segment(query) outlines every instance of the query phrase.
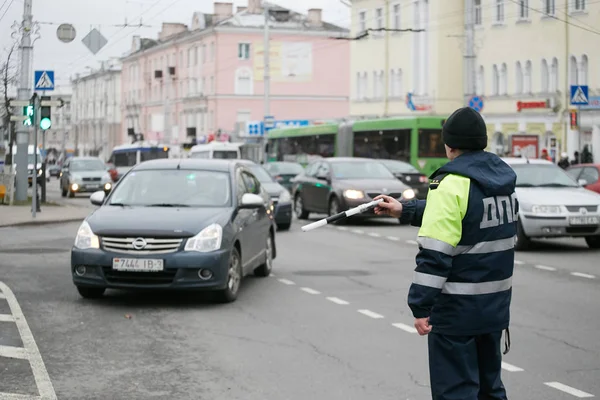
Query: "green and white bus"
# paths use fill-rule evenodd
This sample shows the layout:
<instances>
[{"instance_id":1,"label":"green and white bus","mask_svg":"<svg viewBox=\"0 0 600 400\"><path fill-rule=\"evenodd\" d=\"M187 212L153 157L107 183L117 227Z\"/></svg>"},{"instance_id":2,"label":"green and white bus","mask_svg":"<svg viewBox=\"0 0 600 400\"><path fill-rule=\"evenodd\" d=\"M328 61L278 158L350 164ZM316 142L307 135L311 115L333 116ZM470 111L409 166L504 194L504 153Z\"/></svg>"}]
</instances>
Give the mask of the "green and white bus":
<instances>
[{"instance_id":1,"label":"green and white bus","mask_svg":"<svg viewBox=\"0 0 600 400\"><path fill-rule=\"evenodd\" d=\"M446 117L434 116L419 116L417 117L403 117L350 121L295 128L272 129L268 134L268 161L294 161L305 165L314 159L324 157L358 157L400 160L408 162L424 173L429 175L447 162L442 136L442 126Z\"/></svg>"}]
</instances>

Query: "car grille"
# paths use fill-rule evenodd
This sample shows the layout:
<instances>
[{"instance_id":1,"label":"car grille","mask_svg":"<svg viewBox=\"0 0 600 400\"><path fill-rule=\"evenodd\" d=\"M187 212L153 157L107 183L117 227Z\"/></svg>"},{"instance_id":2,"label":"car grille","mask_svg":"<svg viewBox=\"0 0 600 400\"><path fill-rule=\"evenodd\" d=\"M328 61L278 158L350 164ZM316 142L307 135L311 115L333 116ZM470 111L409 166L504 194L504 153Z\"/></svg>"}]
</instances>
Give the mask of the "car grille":
<instances>
[{"instance_id":1,"label":"car grille","mask_svg":"<svg viewBox=\"0 0 600 400\"><path fill-rule=\"evenodd\" d=\"M394 192L390 193L383 193L384 194L397 199L401 198L402 194L403 193L399 193ZM374 198L378 196L382 193L370 192L366 194L371 198Z\"/></svg>"},{"instance_id":2,"label":"car grille","mask_svg":"<svg viewBox=\"0 0 600 400\"><path fill-rule=\"evenodd\" d=\"M137 238L101 237L104 250L120 253L141 255L146 254L163 254L176 252L184 240L180 238L142 238L148 244L142 249L138 250L134 248L133 243Z\"/></svg>"},{"instance_id":3,"label":"car grille","mask_svg":"<svg viewBox=\"0 0 600 400\"><path fill-rule=\"evenodd\" d=\"M82 181L87 182L97 182L101 180L101 178L83 178Z\"/></svg>"},{"instance_id":4,"label":"car grille","mask_svg":"<svg viewBox=\"0 0 600 400\"><path fill-rule=\"evenodd\" d=\"M149 285L162 284L171 284L177 272L176 270L166 270L158 272L140 272L118 271L114 270L110 267L103 267L103 272L106 279L109 283L136 284L145 284Z\"/></svg>"},{"instance_id":5,"label":"car grille","mask_svg":"<svg viewBox=\"0 0 600 400\"><path fill-rule=\"evenodd\" d=\"M566 206L567 210L570 212L580 212L580 209L586 209L586 211L591 212L596 212L598 208L598 206Z\"/></svg>"}]
</instances>

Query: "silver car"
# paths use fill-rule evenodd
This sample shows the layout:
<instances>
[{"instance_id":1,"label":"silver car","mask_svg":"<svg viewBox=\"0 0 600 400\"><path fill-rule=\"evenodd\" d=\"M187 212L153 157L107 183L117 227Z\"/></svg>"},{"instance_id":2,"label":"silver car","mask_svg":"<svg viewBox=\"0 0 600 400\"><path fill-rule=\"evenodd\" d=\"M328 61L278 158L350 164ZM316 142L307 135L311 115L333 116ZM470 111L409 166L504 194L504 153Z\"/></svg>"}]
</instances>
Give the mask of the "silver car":
<instances>
[{"instance_id":1,"label":"silver car","mask_svg":"<svg viewBox=\"0 0 600 400\"><path fill-rule=\"evenodd\" d=\"M510 165L517 174L516 191L519 206L516 250L522 250L528 248L531 238L583 237L590 248L600 249L600 195L584 188L562 169L548 160L520 158L504 158L503 160Z\"/></svg>"},{"instance_id":2,"label":"silver car","mask_svg":"<svg viewBox=\"0 0 600 400\"><path fill-rule=\"evenodd\" d=\"M63 166L60 177L60 183L62 196L74 197L76 193L91 193L103 190L107 195L112 188L112 180L108 172L108 167L100 158L94 157L73 157L66 160Z\"/></svg>"}]
</instances>

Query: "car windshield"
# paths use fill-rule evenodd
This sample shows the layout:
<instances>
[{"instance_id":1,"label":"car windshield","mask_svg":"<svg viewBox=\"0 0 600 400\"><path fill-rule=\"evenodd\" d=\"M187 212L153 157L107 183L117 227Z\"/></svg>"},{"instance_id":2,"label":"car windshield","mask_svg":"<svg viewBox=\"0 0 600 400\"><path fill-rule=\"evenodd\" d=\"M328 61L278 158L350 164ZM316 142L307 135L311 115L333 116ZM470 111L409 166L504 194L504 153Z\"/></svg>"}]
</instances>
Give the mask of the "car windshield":
<instances>
[{"instance_id":1,"label":"car windshield","mask_svg":"<svg viewBox=\"0 0 600 400\"><path fill-rule=\"evenodd\" d=\"M223 172L199 170L145 170L133 171L124 177L120 183L114 189L110 199L109 205L170 207L168 206L193 207L225 207L231 205L231 187L229 174Z\"/></svg>"},{"instance_id":2,"label":"car windshield","mask_svg":"<svg viewBox=\"0 0 600 400\"><path fill-rule=\"evenodd\" d=\"M268 168L271 173L275 175L296 175L301 174L304 170L301 164L293 163L274 163L268 166Z\"/></svg>"},{"instance_id":3,"label":"car windshield","mask_svg":"<svg viewBox=\"0 0 600 400\"><path fill-rule=\"evenodd\" d=\"M237 159L238 157L238 152L233 150L215 150L213 153L213 158L216 159Z\"/></svg>"},{"instance_id":4,"label":"car windshield","mask_svg":"<svg viewBox=\"0 0 600 400\"><path fill-rule=\"evenodd\" d=\"M35 155L33 154L28 154L28 164L34 164L35 160ZM43 158L39 153L37 156L37 162L38 164L43 163Z\"/></svg>"},{"instance_id":5,"label":"car windshield","mask_svg":"<svg viewBox=\"0 0 600 400\"><path fill-rule=\"evenodd\" d=\"M380 160L380 162L386 166L393 173L421 173L414 166L408 163L400 161L392 160Z\"/></svg>"},{"instance_id":6,"label":"car windshield","mask_svg":"<svg viewBox=\"0 0 600 400\"><path fill-rule=\"evenodd\" d=\"M75 171L93 171L106 170L107 168L104 162L98 159L99 160L72 160L70 164L70 170Z\"/></svg>"},{"instance_id":7,"label":"car windshield","mask_svg":"<svg viewBox=\"0 0 600 400\"><path fill-rule=\"evenodd\" d=\"M511 165L517 176L516 187L579 187L580 185L561 168L553 164L515 164Z\"/></svg>"},{"instance_id":8,"label":"car windshield","mask_svg":"<svg viewBox=\"0 0 600 400\"><path fill-rule=\"evenodd\" d=\"M264 183L272 182L274 181L271 175L268 174L261 166L255 165L251 165L247 167L255 176L259 181L259 182Z\"/></svg>"},{"instance_id":9,"label":"car windshield","mask_svg":"<svg viewBox=\"0 0 600 400\"><path fill-rule=\"evenodd\" d=\"M363 162L357 161L351 162L338 162L332 163L333 173L333 177L336 179L395 179L391 172L383 165L377 162L373 162L367 161Z\"/></svg>"}]
</instances>

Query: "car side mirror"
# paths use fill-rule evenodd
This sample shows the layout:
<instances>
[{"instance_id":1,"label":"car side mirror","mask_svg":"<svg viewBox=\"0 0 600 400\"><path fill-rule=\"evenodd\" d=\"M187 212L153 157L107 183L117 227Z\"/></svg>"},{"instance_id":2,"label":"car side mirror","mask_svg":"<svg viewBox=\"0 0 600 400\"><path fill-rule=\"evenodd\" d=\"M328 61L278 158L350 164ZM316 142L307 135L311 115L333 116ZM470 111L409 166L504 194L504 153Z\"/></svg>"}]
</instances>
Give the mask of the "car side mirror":
<instances>
[{"instance_id":1,"label":"car side mirror","mask_svg":"<svg viewBox=\"0 0 600 400\"><path fill-rule=\"evenodd\" d=\"M264 199L260 196L255 194L249 193L245 193L242 197L240 204L240 208L259 208L264 206Z\"/></svg>"},{"instance_id":2,"label":"car side mirror","mask_svg":"<svg viewBox=\"0 0 600 400\"><path fill-rule=\"evenodd\" d=\"M584 186L588 185L588 184L587 180L583 179L579 179L578 182L580 185Z\"/></svg>"},{"instance_id":3,"label":"car side mirror","mask_svg":"<svg viewBox=\"0 0 600 400\"><path fill-rule=\"evenodd\" d=\"M100 206L102 205L105 199L106 195L104 191L95 191L90 197L90 201L93 205Z\"/></svg>"}]
</instances>

